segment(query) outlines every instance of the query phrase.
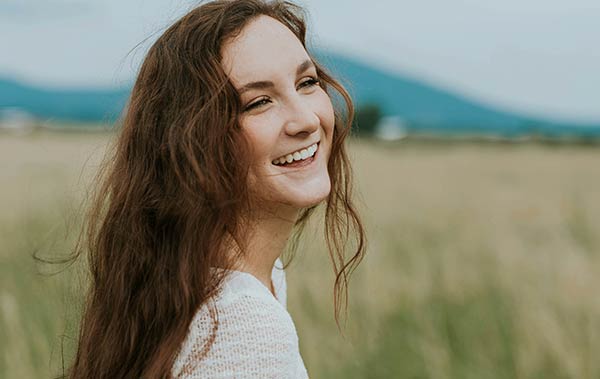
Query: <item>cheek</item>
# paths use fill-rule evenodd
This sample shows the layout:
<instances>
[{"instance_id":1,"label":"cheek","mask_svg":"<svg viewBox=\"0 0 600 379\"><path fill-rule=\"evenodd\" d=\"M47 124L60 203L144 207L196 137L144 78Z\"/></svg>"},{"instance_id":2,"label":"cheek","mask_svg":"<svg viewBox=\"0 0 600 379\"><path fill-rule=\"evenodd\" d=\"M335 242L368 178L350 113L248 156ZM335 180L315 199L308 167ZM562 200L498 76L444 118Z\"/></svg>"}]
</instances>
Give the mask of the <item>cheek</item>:
<instances>
[{"instance_id":1,"label":"cheek","mask_svg":"<svg viewBox=\"0 0 600 379\"><path fill-rule=\"evenodd\" d=\"M335 123L335 116L333 106L330 98L325 91L322 91L322 95L319 99L317 104L318 108L318 114L321 121L323 127L328 131L332 131Z\"/></svg>"},{"instance_id":2,"label":"cheek","mask_svg":"<svg viewBox=\"0 0 600 379\"><path fill-rule=\"evenodd\" d=\"M255 118L250 122L246 123L243 127L244 132L253 150L253 156L247 158L252 159L253 163L263 163L270 155L276 142L277 136L269 126L271 125L271 121L261 118Z\"/></svg>"}]
</instances>

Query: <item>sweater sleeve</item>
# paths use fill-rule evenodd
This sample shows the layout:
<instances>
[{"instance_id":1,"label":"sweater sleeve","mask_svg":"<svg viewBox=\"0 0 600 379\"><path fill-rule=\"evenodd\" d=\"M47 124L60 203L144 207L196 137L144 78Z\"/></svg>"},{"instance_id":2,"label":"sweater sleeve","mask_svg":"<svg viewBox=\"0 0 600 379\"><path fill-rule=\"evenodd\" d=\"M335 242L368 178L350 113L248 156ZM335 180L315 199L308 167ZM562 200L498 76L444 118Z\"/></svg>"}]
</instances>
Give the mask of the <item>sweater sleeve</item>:
<instances>
[{"instance_id":1,"label":"sweater sleeve","mask_svg":"<svg viewBox=\"0 0 600 379\"><path fill-rule=\"evenodd\" d=\"M202 350L208 340L213 323L207 310L201 311L193 321L187 338L175 367L174 377L189 379L212 378L297 378L304 379L308 377L299 352L298 339L292 319L284 308L276 300L250 294L241 294L232 301L217 307L218 327L214 342L204 358L200 358Z\"/></svg>"}]
</instances>

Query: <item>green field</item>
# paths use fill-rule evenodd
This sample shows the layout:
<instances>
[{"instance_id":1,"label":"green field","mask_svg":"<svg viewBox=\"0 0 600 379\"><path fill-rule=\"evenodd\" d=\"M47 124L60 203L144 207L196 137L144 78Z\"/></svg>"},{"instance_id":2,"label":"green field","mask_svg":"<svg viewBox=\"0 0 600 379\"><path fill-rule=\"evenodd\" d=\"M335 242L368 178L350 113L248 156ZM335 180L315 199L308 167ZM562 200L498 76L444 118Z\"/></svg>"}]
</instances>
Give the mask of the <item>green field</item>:
<instances>
[{"instance_id":1,"label":"green field","mask_svg":"<svg viewBox=\"0 0 600 379\"><path fill-rule=\"evenodd\" d=\"M359 203L369 234L369 253L351 280L349 313L344 335L340 335L333 319L332 294L333 277L322 239L305 238L288 271L288 304L299 333L301 350L311 378L600 378L600 250L600 147L574 145L442 143L407 141L394 144L351 141L350 152L355 168ZM111 136L105 133L36 133L29 135L0 134L0 378L47 378L60 372L75 348L78 315L85 278L77 264L54 276L58 267L33 262L32 253L51 258L68 253L77 232L79 206L88 183Z\"/></svg>"}]
</instances>

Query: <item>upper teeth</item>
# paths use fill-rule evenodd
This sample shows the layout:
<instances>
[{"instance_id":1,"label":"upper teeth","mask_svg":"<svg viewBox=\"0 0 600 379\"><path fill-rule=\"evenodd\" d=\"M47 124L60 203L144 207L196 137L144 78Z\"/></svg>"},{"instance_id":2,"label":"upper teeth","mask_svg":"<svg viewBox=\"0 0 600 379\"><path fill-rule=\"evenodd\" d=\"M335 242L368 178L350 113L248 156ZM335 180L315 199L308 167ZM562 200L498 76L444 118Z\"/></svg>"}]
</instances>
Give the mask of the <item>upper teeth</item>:
<instances>
[{"instance_id":1,"label":"upper teeth","mask_svg":"<svg viewBox=\"0 0 600 379\"><path fill-rule=\"evenodd\" d=\"M274 160L272 163L275 164L291 163L293 161L297 161L305 159L314 156L317 149L317 142L307 148L291 153Z\"/></svg>"}]
</instances>

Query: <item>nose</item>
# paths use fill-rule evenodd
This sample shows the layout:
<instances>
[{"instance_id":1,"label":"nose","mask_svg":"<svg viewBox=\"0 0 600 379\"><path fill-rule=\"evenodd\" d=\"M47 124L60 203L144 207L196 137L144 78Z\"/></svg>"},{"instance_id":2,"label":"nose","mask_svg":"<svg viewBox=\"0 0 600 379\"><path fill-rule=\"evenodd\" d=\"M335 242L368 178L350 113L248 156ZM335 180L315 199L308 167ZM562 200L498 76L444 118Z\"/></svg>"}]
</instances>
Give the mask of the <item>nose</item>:
<instances>
[{"instance_id":1,"label":"nose","mask_svg":"<svg viewBox=\"0 0 600 379\"><path fill-rule=\"evenodd\" d=\"M296 96L288 102L287 111L287 116L285 126L285 131L288 135L293 136L302 133L309 135L317 131L320 125L320 120L314 109L314 105L311 106L311 102L305 97L300 96Z\"/></svg>"}]
</instances>

